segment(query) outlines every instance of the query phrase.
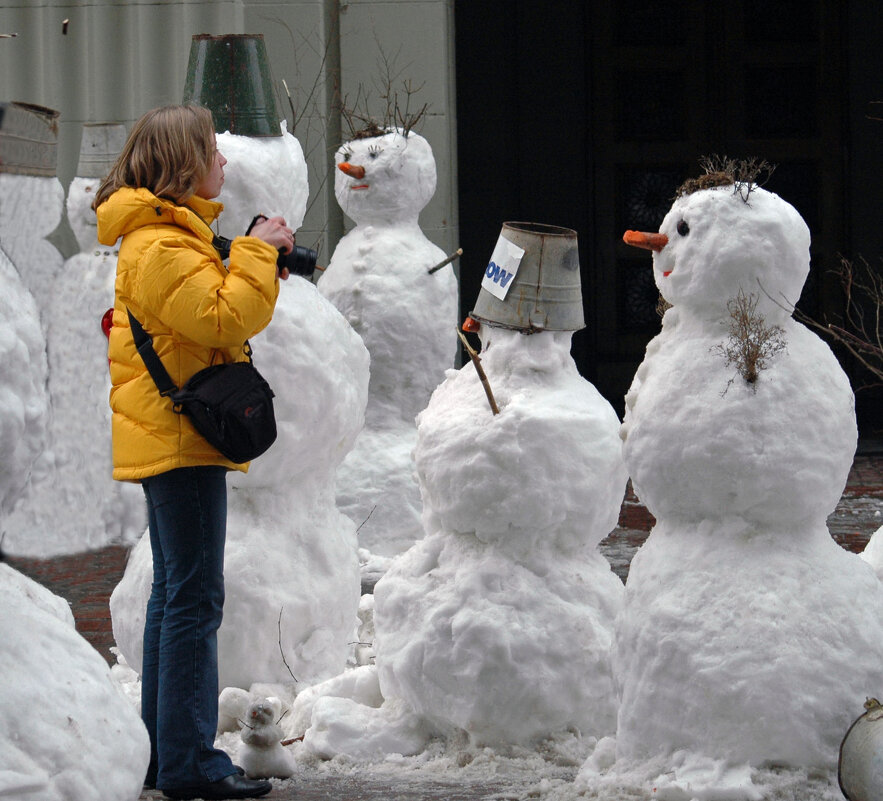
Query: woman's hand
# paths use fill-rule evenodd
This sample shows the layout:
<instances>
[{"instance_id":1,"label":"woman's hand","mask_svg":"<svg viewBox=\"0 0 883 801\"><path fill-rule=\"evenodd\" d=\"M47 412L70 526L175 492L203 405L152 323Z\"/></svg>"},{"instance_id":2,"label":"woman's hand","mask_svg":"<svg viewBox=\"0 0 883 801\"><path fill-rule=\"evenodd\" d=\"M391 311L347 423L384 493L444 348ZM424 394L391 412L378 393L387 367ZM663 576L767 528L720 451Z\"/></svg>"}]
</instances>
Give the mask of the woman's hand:
<instances>
[{"instance_id":1,"label":"woman's hand","mask_svg":"<svg viewBox=\"0 0 883 801\"><path fill-rule=\"evenodd\" d=\"M293 230L286 226L284 218L278 217L266 218L259 221L251 228L250 235L260 239L286 254L290 252L295 240Z\"/></svg>"}]
</instances>

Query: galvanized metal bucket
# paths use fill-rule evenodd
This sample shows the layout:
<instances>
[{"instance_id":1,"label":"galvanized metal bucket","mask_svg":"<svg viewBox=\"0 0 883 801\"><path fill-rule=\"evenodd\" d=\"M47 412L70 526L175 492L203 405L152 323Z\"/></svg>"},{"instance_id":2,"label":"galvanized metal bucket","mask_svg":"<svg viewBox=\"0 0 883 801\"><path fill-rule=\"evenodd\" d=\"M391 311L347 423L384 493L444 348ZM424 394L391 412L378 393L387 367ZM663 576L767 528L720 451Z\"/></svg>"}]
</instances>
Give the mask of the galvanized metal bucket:
<instances>
[{"instance_id":1,"label":"galvanized metal bucket","mask_svg":"<svg viewBox=\"0 0 883 801\"><path fill-rule=\"evenodd\" d=\"M124 125L116 123L84 123L82 131L80 152L76 175L80 177L104 179L107 175L117 159L125 144L126 138L126 130Z\"/></svg>"},{"instance_id":2,"label":"galvanized metal bucket","mask_svg":"<svg viewBox=\"0 0 883 801\"><path fill-rule=\"evenodd\" d=\"M880 801L883 797L883 707L875 698L869 698L865 704L866 712L855 721L847 732L841 744L838 767L838 778L841 790L848 801Z\"/></svg>"},{"instance_id":3,"label":"galvanized metal bucket","mask_svg":"<svg viewBox=\"0 0 883 801\"><path fill-rule=\"evenodd\" d=\"M0 103L0 173L52 177L56 175L57 163L58 111L42 106L19 102Z\"/></svg>"},{"instance_id":4,"label":"galvanized metal bucket","mask_svg":"<svg viewBox=\"0 0 883 801\"><path fill-rule=\"evenodd\" d=\"M513 254L520 249L524 251L503 297L497 287L510 279L505 270L495 263L493 255L486 269L482 288L470 317L484 324L532 333L540 331L576 331L585 327L582 299L577 233L571 229L531 222L504 222L500 238L514 246ZM495 255L502 244L499 240Z\"/></svg>"},{"instance_id":5,"label":"galvanized metal bucket","mask_svg":"<svg viewBox=\"0 0 883 801\"><path fill-rule=\"evenodd\" d=\"M216 131L256 137L281 136L280 121L263 36L248 34L215 36L201 34L192 36L192 40L183 98L183 103L203 105L213 112Z\"/></svg>"}]
</instances>

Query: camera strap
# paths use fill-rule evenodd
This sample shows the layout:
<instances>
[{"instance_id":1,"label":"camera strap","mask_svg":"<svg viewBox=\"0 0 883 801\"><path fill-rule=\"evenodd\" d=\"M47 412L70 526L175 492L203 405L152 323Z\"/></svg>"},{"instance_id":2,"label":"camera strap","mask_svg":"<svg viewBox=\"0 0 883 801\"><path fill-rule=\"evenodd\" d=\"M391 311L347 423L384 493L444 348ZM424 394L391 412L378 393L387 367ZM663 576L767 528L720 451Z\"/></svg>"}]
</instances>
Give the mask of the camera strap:
<instances>
[{"instance_id":1,"label":"camera strap","mask_svg":"<svg viewBox=\"0 0 883 801\"><path fill-rule=\"evenodd\" d=\"M152 338L146 331L127 306L128 316L136 348L162 397L167 397L178 391L177 387L156 353L152 342Z\"/></svg>"},{"instance_id":2,"label":"camera strap","mask_svg":"<svg viewBox=\"0 0 883 801\"><path fill-rule=\"evenodd\" d=\"M171 397L180 390L174 382L154 349L152 338L146 331L127 306L127 312L136 348L162 397ZM250 343L245 341L243 348L251 363L252 360Z\"/></svg>"}]
</instances>

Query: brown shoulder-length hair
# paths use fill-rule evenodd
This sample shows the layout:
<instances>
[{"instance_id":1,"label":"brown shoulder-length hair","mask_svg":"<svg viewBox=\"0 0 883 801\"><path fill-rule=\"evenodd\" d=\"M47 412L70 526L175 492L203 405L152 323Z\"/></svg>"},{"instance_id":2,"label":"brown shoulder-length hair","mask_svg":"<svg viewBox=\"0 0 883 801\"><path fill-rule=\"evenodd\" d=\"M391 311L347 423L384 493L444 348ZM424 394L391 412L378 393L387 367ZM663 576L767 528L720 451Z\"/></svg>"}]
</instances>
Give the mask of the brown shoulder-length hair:
<instances>
[{"instance_id":1,"label":"brown shoulder-length hair","mask_svg":"<svg viewBox=\"0 0 883 801\"><path fill-rule=\"evenodd\" d=\"M135 123L117 160L97 191L93 205L95 209L120 187L147 188L155 195L181 203L191 196L212 167L216 146L214 125L210 109L193 105L171 105L156 108L147 112Z\"/></svg>"}]
</instances>

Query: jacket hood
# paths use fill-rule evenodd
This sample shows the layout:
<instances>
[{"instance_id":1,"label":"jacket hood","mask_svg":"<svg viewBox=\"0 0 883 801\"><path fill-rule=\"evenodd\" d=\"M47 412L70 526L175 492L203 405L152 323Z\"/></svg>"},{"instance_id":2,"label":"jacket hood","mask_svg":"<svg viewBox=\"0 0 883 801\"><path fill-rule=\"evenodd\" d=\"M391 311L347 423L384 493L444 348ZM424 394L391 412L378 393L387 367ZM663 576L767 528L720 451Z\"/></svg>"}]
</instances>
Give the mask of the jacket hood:
<instances>
[{"instance_id":1,"label":"jacket hood","mask_svg":"<svg viewBox=\"0 0 883 801\"><path fill-rule=\"evenodd\" d=\"M113 245L120 237L145 226L159 223L172 224L188 229L207 242L212 242L213 233L209 226L223 210L223 204L191 195L184 206L154 195L149 189L141 188L121 187L96 209L98 224L98 241L107 246Z\"/></svg>"}]
</instances>

